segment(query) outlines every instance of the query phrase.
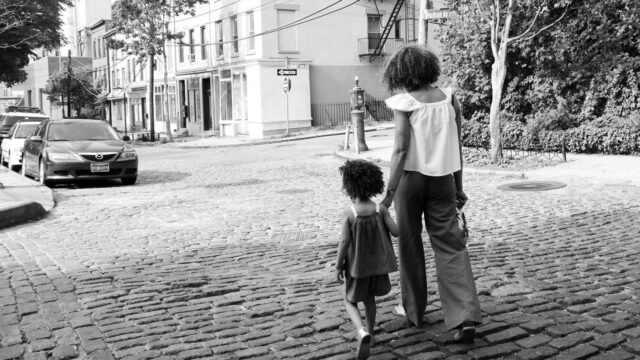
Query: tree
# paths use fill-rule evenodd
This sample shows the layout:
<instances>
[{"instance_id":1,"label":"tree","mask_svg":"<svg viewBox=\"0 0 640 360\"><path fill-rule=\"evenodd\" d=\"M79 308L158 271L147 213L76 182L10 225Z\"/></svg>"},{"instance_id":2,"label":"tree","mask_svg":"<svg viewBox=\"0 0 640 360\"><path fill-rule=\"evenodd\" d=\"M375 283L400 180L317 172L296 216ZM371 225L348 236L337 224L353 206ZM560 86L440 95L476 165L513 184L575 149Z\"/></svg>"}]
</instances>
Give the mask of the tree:
<instances>
[{"instance_id":1,"label":"tree","mask_svg":"<svg viewBox=\"0 0 640 360\"><path fill-rule=\"evenodd\" d=\"M26 80L26 73L23 69L29 63L30 57L35 57L34 50L40 48L47 50L53 50L65 42L61 29L62 25L61 14L64 6L72 6L71 0L46 0L30 1L0 0L0 81L10 86Z\"/></svg>"},{"instance_id":2,"label":"tree","mask_svg":"<svg viewBox=\"0 0 640 360\"><path fill-rule=\"evenodd\" d=\"M171 40L181 38L181 34L175 34L170 30L169 23L171 17L183 14L195 14L194 7L197 3L203 3L207 0L118 0L113 4L112 15L117 33L121 35L121 40L112 41L112 47L124 49L127 53L136 55L139 61L148 58L149 68L149 81L148 98L150 122L150 135L151 141L155 141L155 134L154 121L155 117L154 100L154 83L155 55L162 55L164 62L164 88L165 108L168 109L167 58L167 43ZM170 126L170 117L167 109L166 128L169 141L173 141Z\"/></svg>"},{"instance_id":3,"label":"tree","mask_svg":"<svg viewBox=\"0 0 640 360\"><path fill-rule=\"evenodd\" d=\"M513 121L525 124L533 136L538 129L554 130L571 128L604 115L624 117L640 111L640 92L638 75L640 68L640 3L621 0L602 2L598 0L575 0L560 22L528 40L515 42L507 50L507 71L501 103L500 122ZM440 40L443 44L442 67L444 76L454 80L458 88L457 95L464 104L463 113L465 119L486 123L492 98L491 73L494 60L490 44L490 34L481 18L474 0L455 2L455 10L447 21L447 26L441 27ZM530 14L514 11L511 32L518 34L526 31L531 21ZM555 19L564 13L565 8L555 8L547 17Z\"/></svg>"},{"instance_id":4,"label":"tree","mask_svg":"<svg viewBox=\"0 0 640 360\"><path fill-rule=\"evenodd\" d=\"M459 11L472 16L464 22L472 21L478 22L481 32L480 36L488 34L488 44L493 60L491 66L491 99L489 113L489 123L491 138L491 145L490 154L493 162L499 162L502 157L501 130L501 104L508 68L509 50L515 43L529 41L561 21L565 16L572 0L459 0L452 3L454 11ZM520 24L519 35L512 36L510 32ZM516 25L515 21L516 17L519 21Z\"/></svg>"},{"instance_id":5,"label":"tree","mask_svg":"<svg viewBox=\"0 0 640 360\"><path fill-rule=\"evenodd\" d=\"M48 100L63 106L68 103L72 103L78 117L82 117L82 108L93 108L97 101L97 95L100 91L93 88L91 78L91 74L87 72L73 73L75 72L59 72L51 75L43 92L48 95Z\"/></svg>"}]
</instances>

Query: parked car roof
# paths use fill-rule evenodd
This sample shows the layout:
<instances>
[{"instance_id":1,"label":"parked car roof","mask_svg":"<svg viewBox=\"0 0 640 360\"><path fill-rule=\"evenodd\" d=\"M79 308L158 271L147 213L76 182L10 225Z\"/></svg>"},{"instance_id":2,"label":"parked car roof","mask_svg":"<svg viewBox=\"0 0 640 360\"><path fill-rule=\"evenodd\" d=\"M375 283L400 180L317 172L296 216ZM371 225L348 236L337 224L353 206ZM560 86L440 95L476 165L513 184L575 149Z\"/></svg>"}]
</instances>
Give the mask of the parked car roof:
<instances>
[{"instance_id":1,"label":"parked car roof","mask_svg":"<svg viewBox=\"0 0 640 360\"><path fill-rule=\"evenodd\" d=\"M48 116L38 113L18 112L10 112L1 114L0 115L1 116L20 117L39 118L49 118Z\"/></svg>"}]
</instances>

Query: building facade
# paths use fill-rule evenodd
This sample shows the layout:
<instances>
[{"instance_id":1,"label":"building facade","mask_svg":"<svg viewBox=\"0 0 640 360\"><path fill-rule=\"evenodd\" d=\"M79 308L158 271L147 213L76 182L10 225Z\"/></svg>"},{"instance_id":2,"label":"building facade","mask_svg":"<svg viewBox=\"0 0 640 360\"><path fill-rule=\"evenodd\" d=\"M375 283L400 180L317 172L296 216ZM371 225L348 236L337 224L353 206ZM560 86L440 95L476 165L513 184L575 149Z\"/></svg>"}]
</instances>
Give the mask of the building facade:
<instances>
[{"instance_id":1,"label":"building facade","mask_svg":"<svg viewBox=\"0 0 640 360\"><path fill-rule=\"evenodd\" d=\"M263 137L311 127L315 118L326 115L325 104L348 103L355 76L366 93L367 101L380 103L389 95L380 83L384 58L402 45L417 41L419 11L417 1L362 0L344 3L327 0L312 1L294 0L214 0L196 5L195 14L175 17L170 20L170 29L182 37L167 44L166 65L163 55L156 56L153 64L107 47L109 37L117 36L109 19L99 19L93 11L93 0L75 0L76 53L84 59L90 59L94 83L106 100L105 118L117 128L127 132L148 131L153 120L156 133L166 132L166 120L170 120L170 131L199 135ZM428 24L428 46L438 51L435 28L438 22ZM109 17L103 9L110 0L95 0L96 8ZM444 0L428 1L428 8L437 9L444 5ZM153 90L149 83L149 65L155 69ZM150 95L154 99L153 119L150 119ZM333 116L348 117L348 112Z\"/></svg>"}]
</instances>

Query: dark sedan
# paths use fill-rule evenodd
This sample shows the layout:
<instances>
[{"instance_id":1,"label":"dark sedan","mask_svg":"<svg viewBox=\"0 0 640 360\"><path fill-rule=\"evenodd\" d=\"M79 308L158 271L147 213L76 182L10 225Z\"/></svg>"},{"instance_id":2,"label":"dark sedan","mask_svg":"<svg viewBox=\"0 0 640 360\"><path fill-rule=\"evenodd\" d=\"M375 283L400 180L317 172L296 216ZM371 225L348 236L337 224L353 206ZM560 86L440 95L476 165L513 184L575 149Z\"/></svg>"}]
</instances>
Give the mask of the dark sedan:
<instances>
[{"instance_id":1,"label":"dark sedan","mask_svg":"<svg viewBox=\"0 0 640 360\"><path fill-rule=\"evenodd\" d=\"M46 186L59 182L73 182L81 180L108 179L120 179L123 184L128 185L134 184L137 180L138 158L136 151L119 137L116 131L106 122L100 120L67 119L63 120L47 120L39 124L32 135L25 140L22 163L22 174L26 176L32 176Z\"/></svg>"}]
</instances>

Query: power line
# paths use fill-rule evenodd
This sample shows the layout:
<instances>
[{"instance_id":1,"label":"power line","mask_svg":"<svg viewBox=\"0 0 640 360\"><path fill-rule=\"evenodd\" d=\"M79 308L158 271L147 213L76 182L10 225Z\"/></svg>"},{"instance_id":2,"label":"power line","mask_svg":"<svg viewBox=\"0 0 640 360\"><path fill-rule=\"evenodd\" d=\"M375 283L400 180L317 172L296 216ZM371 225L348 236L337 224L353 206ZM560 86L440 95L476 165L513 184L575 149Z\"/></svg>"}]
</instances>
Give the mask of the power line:
<instances>
[{"instance_id":1,"label":"power line","mask_svg":"<svg viewBox=\"0 0 640 360\"><path fill-rule=\"evenodd\" d=\"M283 30L309 22L332 14L354 5L360 0L356 0L342 7L333 10L324 14L317 16L313 18L309 19L308 18L319 13L344 0L339 0L324 8L316 11L304 17L282 26L271 29L254 35L227 41L194 44L190 44L181 42L174 42L174 44L168 44L173 47L180 46L204 46L219 45L231 43L238 41L246 40L257 37L270 34L276 32Z\"/></svg>"},{"instance_id":2,"label":"power line","mask_svg":"<svg viewBox=\"0 0 640 360\"><path fill-rule=\"evenodd\" d=\"M219 10L223 8L219 8L217 9L209 10L209 11L187 18L177 19L173 21L176 23L187 21L191 21L202 16L208 15L218 10ZM264 7L277 1L279 0L272 0L262 5L254 7L254 8L243 10L243 12L250 12ZM232 16L223 17L216 20L221 20L228 19L236 15L230 15ZM289 3L296 0L288 0L281 3L284 4ZM225 6L232 5L230 4L229 4Z\"/></svg>"}]
</instances>

